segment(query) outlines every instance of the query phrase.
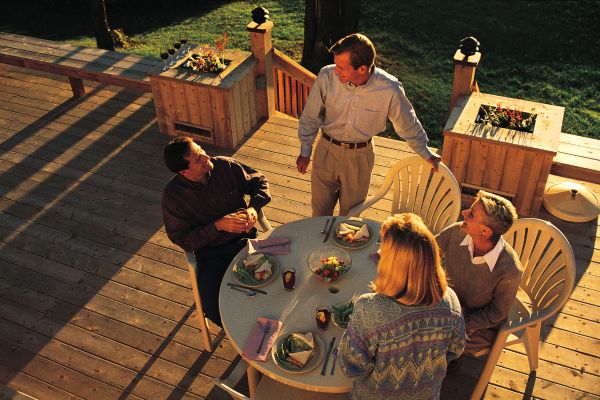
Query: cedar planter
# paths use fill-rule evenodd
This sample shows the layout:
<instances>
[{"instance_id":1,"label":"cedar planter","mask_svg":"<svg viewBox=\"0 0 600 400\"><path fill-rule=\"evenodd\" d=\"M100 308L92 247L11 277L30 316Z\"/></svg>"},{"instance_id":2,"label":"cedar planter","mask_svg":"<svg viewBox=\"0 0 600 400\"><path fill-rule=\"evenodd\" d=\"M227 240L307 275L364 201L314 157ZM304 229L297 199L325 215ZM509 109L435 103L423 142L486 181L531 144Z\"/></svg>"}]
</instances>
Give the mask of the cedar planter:
<instances>
[{"instance_id":1,"label":"cedar planter","mask_svg":"<svg viewBox=\"0 0 600 400\"><path fill-rule=\"evenodd\" d=\"M534 216L538 214L543 194L554 156L557 152L564 111L563 107L474 92L469 95L459 97L444 128L443 161L453 172L465 195L473 195L480 189L499 194L510 199L522 216ZM492 126L477 122L481 119L482 107L495 107L498 103L511 110L521 112L525 115L533 114L536 118L532 133L524 132L514 129Z\"/></svg>"},{"instance_id":2,"label":"cedar planter","mask_svg":"<svg viewBox=\"0 0 600 400\"><path fill-rule=\"evenodd\" d=\"M150 79L160 132L171 136L188 135L200 142L230 149L234 148L258 123L258 116L255 97L256 93L254 71L257 63L249 51L224 51L224 57L229 63L226 69L220 73L202 72L195 72L190 69L182 67L186 60L182 59L174 66L168 70L151 75Z\"/></svg>"}]
</instances>

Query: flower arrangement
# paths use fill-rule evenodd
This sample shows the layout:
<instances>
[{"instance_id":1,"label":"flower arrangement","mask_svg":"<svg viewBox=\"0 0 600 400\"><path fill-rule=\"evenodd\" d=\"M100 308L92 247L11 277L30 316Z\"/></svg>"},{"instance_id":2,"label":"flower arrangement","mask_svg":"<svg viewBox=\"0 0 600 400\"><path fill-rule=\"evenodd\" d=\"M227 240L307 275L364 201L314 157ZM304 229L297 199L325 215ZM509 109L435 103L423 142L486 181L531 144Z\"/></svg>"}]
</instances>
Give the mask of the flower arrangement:
<instances>
[{"instance_id":1,"label":"flower arrangement","mask_svg":"<svg viewBox=\"0 0 600 400\"><path fill-rule=\"evenodd\" d=\"M346 265L343 260L335 256L325 257L320 260L321 266L315 269L314 273L318 279L327 282L333 281L345 273L349 270L349 266Z\"/></svg>"},{"instance_id":2,"label":"flower arrangement","mask_svg":"<svg viewBox=\"0 0 600 400\"><path fill-rule=\"evenodd\" d=\"M228 41L228 34L224 33L222 37L215 41L214 48L207 45L203 46L199 52L195 52L191 54L184 66L198 72L222 72L227 66L226 60L224 58L223 54Z\"/></svg>"},{"instance_id":3,"label":"flower arrangement","mask_svg":"<svg viewBox=\"0 0 600 400\"><path fill-rule=\"evenodd\" d=\"M495 106L485 105L481 105L475 122L476 122L495 127L511 129L528 133L532 133L534 129L537 114L524 112L520 110L511 109L507 107L503 107L501 103L499 103Z\"/></svg>"}]
</instances>

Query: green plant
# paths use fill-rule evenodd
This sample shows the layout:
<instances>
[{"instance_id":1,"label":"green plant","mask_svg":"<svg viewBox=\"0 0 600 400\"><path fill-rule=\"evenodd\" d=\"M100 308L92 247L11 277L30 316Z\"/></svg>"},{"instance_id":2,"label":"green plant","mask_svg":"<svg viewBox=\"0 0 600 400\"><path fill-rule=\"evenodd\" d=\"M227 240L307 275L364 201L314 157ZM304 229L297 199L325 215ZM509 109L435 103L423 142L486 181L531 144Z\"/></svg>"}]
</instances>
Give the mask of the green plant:
<instances>
[{"instance_id":1,"label":"green plant","mask_svg":"<svg viewBox=\"0 0 600 400\"><path fill-rule=\"evenodd\" d=\"M207 45L203 46L199 52L192 53L188 60L184 66L198 72L218 72L222 71L226 68L227 64L223 54L228 41L228 34L224 33L221 39L216 40L214 47L211 47Z\"/></svg>"},{"instance_id":2,"label":"green plant","mask_svg":"<svg viewBox=\"0 0 600 400\"><path fill-rule=\"evenodd\" d=\"M503 107L501 103L499 103L495 106L485 105L481 105L478 114L476 118L476 122L496 127L511 129L528 133L532 133L534 129L537 114L525 112L520 110L511 109L507 107Z\"/></svg>"}]
</instances>

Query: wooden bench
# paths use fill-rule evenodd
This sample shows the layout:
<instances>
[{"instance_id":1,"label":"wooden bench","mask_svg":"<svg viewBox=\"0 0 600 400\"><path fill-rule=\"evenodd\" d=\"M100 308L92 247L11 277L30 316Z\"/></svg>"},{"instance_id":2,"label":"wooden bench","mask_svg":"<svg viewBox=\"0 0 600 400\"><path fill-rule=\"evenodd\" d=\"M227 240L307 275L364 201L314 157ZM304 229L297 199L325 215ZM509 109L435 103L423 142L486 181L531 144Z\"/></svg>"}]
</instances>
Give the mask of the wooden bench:
<instances>
[{"instance_id":1,"label":"wooden bench","mask_svg":"<svg viewBox=\"0 0 600 400\"><path fill-rule=\"evenodd\" d=\"M0 32L0 62L16 66L68 76L75 98L85 95L83 80L87 80L139 90L146 92L151 92L148 75L152 72L159 72L161 61L143 57L133 56L106 50L72 45L20 35Z\"/></svg>"},{"instance_id":2,"label":"wooden bench","mask_svg":"<svg viewBox=\"0 0 600 400\"><path fill-rule=\"evenodd\" d=\"M600 184L600 140L563 133L561 132L558 153L554 158L551 170L552 174L568 178Z\"/></svg>"}]
</instances>

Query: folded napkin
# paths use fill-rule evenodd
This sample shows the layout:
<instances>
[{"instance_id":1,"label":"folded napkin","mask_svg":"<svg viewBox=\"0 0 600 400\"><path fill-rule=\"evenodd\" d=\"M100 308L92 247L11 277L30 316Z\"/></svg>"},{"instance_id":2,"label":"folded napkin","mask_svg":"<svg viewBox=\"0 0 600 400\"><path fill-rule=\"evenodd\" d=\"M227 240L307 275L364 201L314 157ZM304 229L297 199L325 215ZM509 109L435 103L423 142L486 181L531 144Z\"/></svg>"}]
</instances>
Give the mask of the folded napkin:
<instances>
[{"instance_id":1,"label":"folded napkin","mask_svg":"<svg viewBox=\"0 0 600 400\"><path fill-rule=\"evenodd\" d=\"M252 239L248 240L248 255L259 253L275 255L286 255L290 252L289 248L290 238L286 237L281 237L277 238L257 239Z\"/></svg>"},{"instance_id":2,"label":"folded napkin","mask_svg":"<svg viewBox=\"0 0 600 400\"><path fill-rule=\"evenodd\" d=\"M282 325L281 321L270 319L263 317L259 317L255 325L247 339L243 349L243 355L249 359L263 362L267 360L269 352L278 335ZM264 327L268 321L271 321L271 327L266 336L260 353L255 353L260 344L264 333Z\"/></svg>"},{"instance_id":3,"label":"folded napkin","mask_svg":"<svg viewBox=\"0 0 600 400\"><path fill-rule=\"evenodd\" d=\"M380 253L378 252L374 252L369 255L372 260L373 260L377 265L380 259Z\"/></svg>"}]
</instances>

